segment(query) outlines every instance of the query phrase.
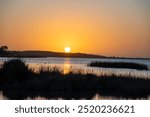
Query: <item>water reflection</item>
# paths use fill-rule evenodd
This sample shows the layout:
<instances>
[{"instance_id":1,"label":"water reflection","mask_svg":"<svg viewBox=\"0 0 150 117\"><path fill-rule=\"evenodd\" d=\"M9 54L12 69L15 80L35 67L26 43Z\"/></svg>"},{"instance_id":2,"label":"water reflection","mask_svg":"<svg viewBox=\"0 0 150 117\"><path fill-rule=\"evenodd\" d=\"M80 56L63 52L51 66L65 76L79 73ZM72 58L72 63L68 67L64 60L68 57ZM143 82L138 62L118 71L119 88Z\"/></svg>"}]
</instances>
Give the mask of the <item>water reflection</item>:
<instances>
[{"instance_id":1,"label":"water reflection","mask_svg":"<svg viewBox=\"0 0 150 117\"><path fill-rule=\"evenodd\" d=\"M63 73L66 74L70 72L71 64L70 58L65 58L63 68Z\"/></svg>"},{"instance_id":2,"label":"water reflection","mask_svg":"<svg viewBox=\"0 0 150 117\"><path fill-rule=\"evenodd\" d=\"M0 100L6 100L9 99L5 96L4 96L2 91L0 91Z\"/></svg>"},{"instance_id":3,"label":"water reflection","mask_svg":"<svg viewBox=\"0 0 150 117\"><path fill-rule=\"evenodd\" d=\"M63 72L64 71L63 73L66 74L70 72L71 65L69 64L64 64Z\"/></svg>"},{"instance_id":4,"label":"water reflection","mask_svg":"<svg viewBox=\"0 0 150 117\"><path fill-rule=\"evenodd\" d=\"M37 92L32 92L32 93L29 91L14 91L10 93L10 92L7 94L5 94L9 97L4 96L3 92L1 90L0 93L0 100L136 100L134 99L139 100L150 100L150 96L143 98L145 97L137 98L126 98L120 97L108 96L104 96L102 95L89 92L81 92L83 93L75 92L69 93L68 95L64 92L50 92L52 93L48 92L49 93L45 94L44 93L39 91ZM70 94L72 95L69 95Z\"/></svg>"}]
</instances>

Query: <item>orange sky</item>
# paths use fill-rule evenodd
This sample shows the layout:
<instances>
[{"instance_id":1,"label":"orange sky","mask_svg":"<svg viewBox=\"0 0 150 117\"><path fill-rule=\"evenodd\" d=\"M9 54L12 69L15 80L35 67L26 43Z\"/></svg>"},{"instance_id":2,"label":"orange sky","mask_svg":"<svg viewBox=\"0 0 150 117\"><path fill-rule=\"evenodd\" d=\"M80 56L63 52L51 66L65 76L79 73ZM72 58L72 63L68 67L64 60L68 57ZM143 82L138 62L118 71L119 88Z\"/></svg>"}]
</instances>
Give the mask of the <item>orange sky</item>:
<instances>
[{"instance_id":1,"label":"orange sky","mask_svg":"<svg viewBox=\"0 0 150 117\"><path fill-rule=\"evenodd\" d=\"M109 56L115 56L138 57L150 57L150 45L149 47L150 40L149 27L150 21L150 7L149 9L150 2L147 0L114 0L116 1L108 0L71 0L73 1L65 0L29 0L0 0L0 45L8 45L9 49L14 50L37 50L60 51L58 52L64 51L64 47L68 46L72 48L72 52L81 52L95 54L99 54Z\"/></svg>"}]
</instances>

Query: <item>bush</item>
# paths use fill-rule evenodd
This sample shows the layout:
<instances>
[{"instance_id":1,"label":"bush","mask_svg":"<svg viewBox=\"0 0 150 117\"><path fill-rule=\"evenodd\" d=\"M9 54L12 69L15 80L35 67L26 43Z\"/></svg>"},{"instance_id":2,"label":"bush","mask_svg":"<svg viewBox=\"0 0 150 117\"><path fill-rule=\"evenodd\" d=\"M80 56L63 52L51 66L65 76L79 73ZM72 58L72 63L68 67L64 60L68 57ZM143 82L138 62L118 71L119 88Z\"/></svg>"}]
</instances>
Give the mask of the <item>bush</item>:
<instances>
[{"instance_id":1,"label":"bush","mask_svg":"<svg viewBox=\"0 0 150 117\"><path fill-rule=\"evenodd\" d=\"M7 84L15 82L23 82L28 80L30 75L31 75L31 71L29 70L27 65L22 61L18 59L14 59L16 60L12 60L5 62L4 63L1 68L0 73L1 71L0 75L1 74L0 78L1 84L5 84L3 83Z\"/></svg>"}]
</instances>

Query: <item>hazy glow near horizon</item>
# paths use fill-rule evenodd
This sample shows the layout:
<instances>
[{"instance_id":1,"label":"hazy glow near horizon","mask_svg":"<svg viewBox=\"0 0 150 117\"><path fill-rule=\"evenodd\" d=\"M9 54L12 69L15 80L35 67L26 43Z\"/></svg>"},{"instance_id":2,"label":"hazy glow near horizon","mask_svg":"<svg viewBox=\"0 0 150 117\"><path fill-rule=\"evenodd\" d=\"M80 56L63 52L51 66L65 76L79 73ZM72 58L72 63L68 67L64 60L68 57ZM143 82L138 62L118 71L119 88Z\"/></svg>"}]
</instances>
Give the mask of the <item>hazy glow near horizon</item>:
<instances>
[{"instance_id":1,"label":"hazy glow near horizon","mask_svg":"<svg viewBox=\"0 0 150 117\"><path fill-rule=\"evenodd\" d=\"M150 39L150 0L35 0L0 0L0 45L8 45L9 49L18 50L39 50L60 51L58 52L64 51L65 46L67 45L72 48L72 52L81 52L93 54L97 54L109 56L115 56L138 57L150 57L150 45L149 47Z\"/></svg>"}]
</instances>

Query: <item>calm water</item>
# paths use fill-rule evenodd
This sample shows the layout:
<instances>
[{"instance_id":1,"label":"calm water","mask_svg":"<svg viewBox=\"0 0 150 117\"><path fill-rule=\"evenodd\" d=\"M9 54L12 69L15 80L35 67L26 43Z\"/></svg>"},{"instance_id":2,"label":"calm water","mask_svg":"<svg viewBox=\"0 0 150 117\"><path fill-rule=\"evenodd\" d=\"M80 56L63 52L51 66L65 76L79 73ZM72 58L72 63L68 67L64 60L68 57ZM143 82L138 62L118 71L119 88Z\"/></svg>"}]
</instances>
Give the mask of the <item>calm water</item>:
<instances>
[{"instance_id":1,"label":"calm water","mask_svg":"<svg viewBox=\"0 0 150 117\"><path fill-rule=\"evenodd\" d=\"M129 74L133 76L145 78L150 78L150 70L148 71L133 70L129 69L124 69L108 68L104 68L88 67L87 64L93 61L103 61L122 62L132 62L145 64L149 66L149 70L150 68L150 60L145 60L139 59L141 60L135 59L105 59L81 58L65 58L52 57L48 58L23 58L22 60L26 62L29 66L29 67L34 69L37 70L42 66L43 67L57 67L63 71L64 73L68 73L69 71L73 71L75 72L79 70L83 72L84 73L92 73L98 75L105 74L109 74L113 73L119 75L125 75ZM115 99L117 98L109 97L105 97L96 95L93 99ZM1 64L5 61L12 59L13 58L0 58L0 62ZM8 99L4 97L0 91L0 99ZM38 97L34 99L44 99L46 98ZM29 97L28 99L30 99Z\"/></svg>"},{"instance_id":2,"label":"calm water","mask_svg":"<svg viewBox=\"0 0 150 117\"><path fill-rule=\"evenodd\" d=\"M64 73L68 73L70 71L76 71L80 70L84 73L93 73L98 75L105 74L110 74L112 73L120 75L120 74L125 75L129 74L134 76L146 78L150 78L150 69L149 71L145 71L126 69L107 68L100 68L92 67L88 67L87 64L93 61L106 61L121 62L119 61L126 62L132 62L145 64L149 66L149 70L150 68L150 60L146 60L130 59L105 59L81 58L63 58L55 57L52 57L48 58L25 58L21 60L25 61L28 64L30 68L35 68L33 69L38 70L41 66L44 67L57 67L62 70L63 70ZM0 63L4 63L2 62L7 61L13 58L0 58Z\"/></svg>"}]
</instances>

